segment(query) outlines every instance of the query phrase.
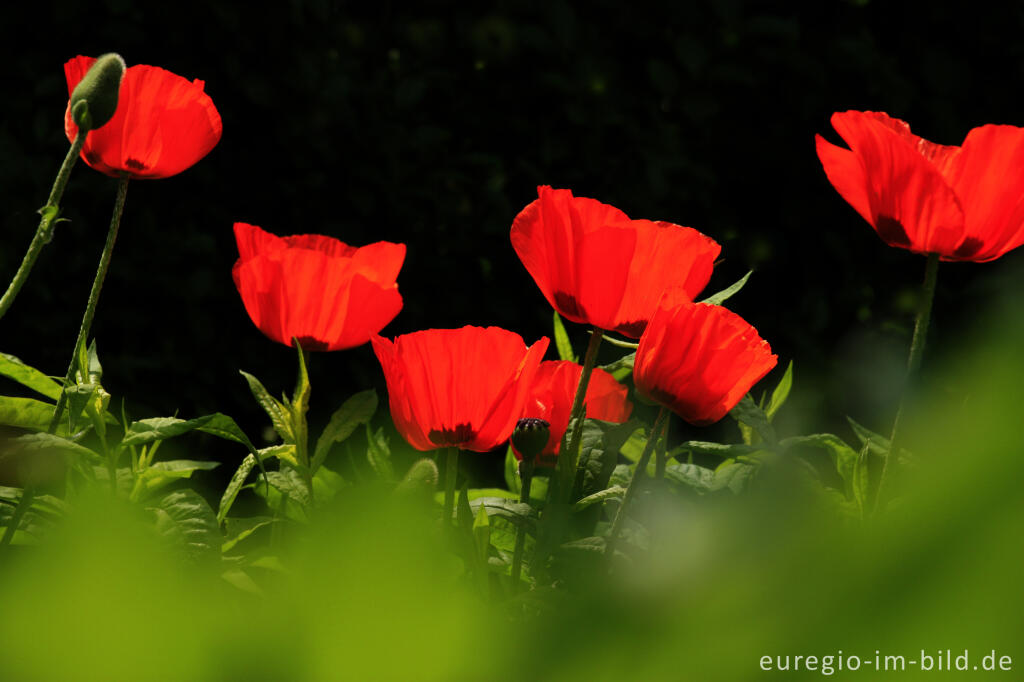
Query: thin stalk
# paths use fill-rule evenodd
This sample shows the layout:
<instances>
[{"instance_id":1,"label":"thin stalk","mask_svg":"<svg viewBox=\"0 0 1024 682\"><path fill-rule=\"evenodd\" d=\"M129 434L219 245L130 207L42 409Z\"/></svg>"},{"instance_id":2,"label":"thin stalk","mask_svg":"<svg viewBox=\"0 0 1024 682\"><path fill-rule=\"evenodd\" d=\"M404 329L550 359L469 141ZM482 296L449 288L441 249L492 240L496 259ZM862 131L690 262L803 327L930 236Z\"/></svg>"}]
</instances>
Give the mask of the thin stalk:
<instances>
[{"instance_id":1,"label":"thin stalk","mask_svg":"<svg viewBox=\"0 0 1024 682\"><path fill-rule=\"evenodd\" d=\"M79 131L71 145L53 184L47 203L40 211L42 216L35 234L23 259L14 277L0 301L0 319L6 314L29 275L44 245L50 241L54 224L56 223L59 213L59 204L76 161L86 140L87 134Z\"/></svg>"},{"instance_id":2,"label":"thin stalk","mask_svg":"<svg viewBox=\"0 0 1024 682\"><path fill-rule=\"evenodd\" d=\"M595 329L590 338L584 359L584 363L570 413L571 433L568 429L561 444L557 467L562 485L562 495L567 496L571 494L571 488L576 475L577 459L577 454L582 433L583 419L585 412L585 403L584 399L591 375L596 362L597 353L603 336L603 330Z\"/></svg>"},{"instance_id":3,"label":"thin stalk","mask_svg":"<svg viewBox=\"0 0 1024 682\"><path fill-rule=\"evenodd\" d=\"M450 525L454 510L456 485L458 469L458 456L459 452L458 448L452 447L447 449L447 453L445 477L444 515L443 522L445 526Z\"/></svg>"},{"instance_id":4,"label":"thin stalk","mask_svg":"<svg viewBox=\"0 0 1024 682\"><path fill-rule=\"evenodd\" d=\"M669 420L666 418L663 423L660 433L657 434L658 443L655 450L655 479L663 479L665 474L667 456L667 435Z\"/></svg>"},{"instance_id":5,"label":"thin stalk","mask_svg":"<svg viewBox=\"0 0 1024 682\"><path fill-rule=\"evenodd\" d=\"M890 439L890 445L883 462L875 502L875 511L881 505L891 461L898 456L899 450L900 425L906 406L907 398L922 361L935 293L940 254L928 254L921 299L917 315L908 358L906 381L894 421Z\"/></svg>"},{"instance_id":6,"label":"thin stalk","mask_svg":"<svg viewBox=\"0 0 1024 682\"><path fill-rule=\"evenodd\" d=\"M525 529L521 524L517 529L511 573L513 593L517 592L519 587L526 534ZM520 473L522 482L519 502L529 504L533 473L535 461L525 457L520 463Z\"/></svg>"},{"instance_id":7,"label":"thin stalk","mask_svg":"<svg viewBox=\"0 0 1024 682\"><path fill-rule=\"evenodd\" d=\"M72 357L63 383L64 389L74 383L79 348L83 346L90 330L95 314L103 283L109 267L124 208L129 177L123 174L119 180L113 214L97 271L93 283L77 339L73 348ZM54 433L59 423L66 404L66 394L63 390L60 395L48 428L48 433Z\"/></svg>"},{"instance_id":8,"label":"thin stalk","mask_svg":"<svg viewBox=\"0 0 1024 682\"><path fill-rule=\"evenodd\" d=\"M21 498L16 506L9 524L6 528L3 536L0 540L0 548L7 547L12 542L13 537L21 523L22 519L32 504L34 497L34 487L30 484L23 487Z\"/></svg>"},{"instance_id":9,"label":"thin stalk","mask_svg":"<svg viewBox=\"0 0 1024 682\"><path fill-rule=\"evenodd\" d=\"M645 477L645 473L652 453L659 438L659 434L663 423L667 420L668 410L662 406L658 414L645 447L636 465L635 471L614 519L606 544L605 553L608 558L614 556L614 546L621 531L626 515L626 510L640 486L641 479Z\"/></svg>"}]
</instances>

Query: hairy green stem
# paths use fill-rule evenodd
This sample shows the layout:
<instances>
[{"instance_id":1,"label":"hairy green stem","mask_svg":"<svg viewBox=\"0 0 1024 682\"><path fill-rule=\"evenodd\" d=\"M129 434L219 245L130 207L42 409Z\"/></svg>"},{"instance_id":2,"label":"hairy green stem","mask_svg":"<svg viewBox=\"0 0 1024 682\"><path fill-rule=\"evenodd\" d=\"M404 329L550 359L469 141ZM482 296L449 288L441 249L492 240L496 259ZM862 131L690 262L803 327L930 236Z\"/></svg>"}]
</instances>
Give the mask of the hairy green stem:
<instances>
[{"instance_id":1,"label":"hairy green stem","mask_svg":"<svg viewBox=\"0 0 1024 682\"><path fill-rule=\"evenodd\" d=\"M520 525L517 530L511 573L513 594L518 591L521 573L522 563L525 546L526 532L524 526ZM536 462L532 459L524 458L520 463L521 488L519 501L529 505L533 471Z\"/></svg>"},{"instance_id":2,"label":"hairy green stem","mask_svg":"<svg viewBox=\"0 0 1024 682\"><path fill-rule=\"evenodd\" d=\"M577 459L585 412L585 396L591 375L596 362L597 352L603 337L603 330L595 329L590 338L584 358L583 366L571 409L569 422L571 429L564 434L560 449L560 454L557 465L557 469L561 483L561 495L565 497L571 494L571 489L576 475Z\"/></svg>"},{"instance_id":3,"label":"hairy green stem","mask_svg":"<svg viewBox=\"0 0 1024 682\"><path fill-rule=\"evenodd\" d=\"M660 433L656 434L658 442L655 449L655 478L660 479L664 478L666 467L666 454L667 447L666 445L669 420L666 418L663 422Z\"/></svg>"},{"instance_id":4,"label":"hairy green stem","mask_svg":"<svg viewBox=\"0 0 1024 682\"><path fill-rule=\"evenodd\" d=\"M657 416L644 449L638 461L634 472L612 524L608 537L605 550L606 556L610 558L614 555L614 546L621 531L625 520L627 508L639 489L641 480L646 474L646 469L659 437L663 423L667 420L668 410L662 406Z\"/></svg>"},{"instance_id":5,"label":"hairy green stem","mask_svg":"<svg viewBox=\"0 0 1024 682\"><path fill-rule=\"evenodd\" d=\"M874 507L877 512L883 501L883 496L892 460L898 457L899 447L900 426L906 406L907 398L922 361L935 293L940 254L929 254L927 260L924 281L908 358L906 381L894 421L888 450L884 459L877 490Z\"/></svg>"},{"instance_id":6,"label":"hairy green stem","mask_svg":"<svg viewBox=\"0 0 1024 682\"><path fill-rule=\"evenodd\" d=\"M119 181L113 214L97 271L92 286L76 342L73 349L72 356L63 384L64 389L75 383L75 373L78 357L78 349L83 346L88 335L94 318L103 283L109 267L125 204L129 175L122 175ZM63 390L60 395L48 428L49 433L55 433L67 402L66 394Z\"/></svg>"},{"instance_id":7,"label":"hairy green stem","mask_svg":"<svg viewBox=\"0 0 1024 682\"><path fill-rule=\"evenodd\" d=\"M69 179L72 170L79 156L88 134L80 131L72 143L55 180L46 204L40 211L42 216L35 234L17 271L0 301L0 319L6 314L29 275L44 245L50 241L54 224L56 223L59 213L59 204Z\"/></svg>"},{"instance_id":8,"label":"hairy green stem","mask_svg":"<svg viewBox=\"0 0 1024 682\"><path fill-rule=\"evenodd\" d=\"M455 502L455 493L458 469L458 456L459 452L458 448L452 447L447 449L447 454L445 476L445 487L443 524L447 526L451 525Z\"/></svg>"}]
</instances>

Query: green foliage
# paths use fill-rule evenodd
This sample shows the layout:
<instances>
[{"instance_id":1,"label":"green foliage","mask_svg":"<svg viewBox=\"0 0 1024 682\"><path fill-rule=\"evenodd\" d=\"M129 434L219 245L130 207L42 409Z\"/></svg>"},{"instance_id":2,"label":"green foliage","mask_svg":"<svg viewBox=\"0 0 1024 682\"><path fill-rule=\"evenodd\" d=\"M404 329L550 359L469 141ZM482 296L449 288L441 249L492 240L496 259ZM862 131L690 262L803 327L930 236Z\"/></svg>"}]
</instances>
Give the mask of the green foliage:
<instances>
[{"instance_id":1,"label":"green foliage","mask_svg":"<svg viewBox=\"0 0 1024 682\"><path fill-rule=\"evenodd\" d=\"M560 359L564 361L578 362L579 358L573 351L567 332L560 316L556 310L553 314L553 322L555 346Z\"/></svg>"},{"instance_id":2,"label":"green foliage","mask_svg":"<svg viewBox=\"0 0 1024 682\"><path fill-rule=\"evenodd\" d=\"M725 289L702 300L701 302L716 305L720 305L740 291L745 285L754 271L748 271L742 278Z\"/></svg>"},{"instance_id":3,"label":"green foliage","mask_svg":"<svg viewBox=\"0 0 1024 682\"><path fill-rule=\"evenodd\" d=\"M311 467L314 471L324 462L330 449L333 444L346 440L360 425L367 424L377 410L378 402L376 391L371 389L354 395L344 402L332 416L317 442L311 463Z\"/></svg>"}]
</instances>

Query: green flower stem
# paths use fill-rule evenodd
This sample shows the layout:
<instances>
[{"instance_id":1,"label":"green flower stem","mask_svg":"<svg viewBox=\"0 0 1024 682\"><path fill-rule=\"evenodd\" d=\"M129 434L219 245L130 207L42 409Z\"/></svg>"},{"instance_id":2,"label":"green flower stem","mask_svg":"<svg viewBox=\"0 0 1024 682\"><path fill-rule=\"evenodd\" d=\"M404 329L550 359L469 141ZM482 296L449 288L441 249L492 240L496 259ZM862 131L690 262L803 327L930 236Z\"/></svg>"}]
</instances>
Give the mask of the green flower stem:
<instances>
[{"instance_id":1,"label":"green flower stem","mask_svg":"<svg viewBox=\"0 0 1024 682\"><path fill-rule=\"evenodd\" d=\"M517 529L511 573L513 594L518 591L521 573L523 554L525 547L526 531L521 524ZM535 463L533 459L524 458L520 463L521 489L519 501L529 505L532 479Z\"/></svg>"},{"instance_id":2,"label":"green flower stem","mask_svg":"<svg viewBox=\"0 0 1024 682\"><path fill-rule=\"evenodd\" d=\"M63 384L64 388L74 384L79 348L83 346L88 335L94 318L102 286L109 267L124 208L129 179L129 175L122 175L119 181L113 214L97 271L92 286L78 336L73 349L72 356ZM48 428L48 433L55 433L67 402L66 394L63 390L60 395Z\"/></svg>"},{"instance_id":3,"label":"green flower stem","mask_svg":"<svg viewBox=\"0 0 1024 682\"><path fill-rule=\"evenodd\" d=\"M595 329L590 338L584 358L584 363L572 406L569 423L572 428L563 436L557 466L561 487L560 493L563 498L569 496L576 476L577 458L585 412L585 404L584 400L591 375L596 362L597 353L603 337L603 330Z\"/></svg>"},{"instance_id":4,"label":"green flower stem","mask_svg":"<svg viewBox=\"0 0 1024 682\"><path fill-rule=\"evenodd\" d=\"M30 483L23 488L21 497L14 511L9 524L6 528L3 536L0 540L0 548L7 547L11 543L16 532L24 516L31 506L34 499L34 488Z\"/></svg>"},{"instance_id":5,"label":"green flower stem","mask_svg":"<svg viewBox=\"0 0 1024 682\"><path fill-rule=\"evenodd\" d=\"M296 458L302 468L303 476L309 490L311 501L313 498L313 472L310 467L308 440L308 427L307 416L311 387L308 377L308 369L309 351L301 347L297 339L292 339L298 354L298 375L292 402L292 426L295 436Z\"/></svg>"},{"instance_id":6,"label":"green flower stem","mask_svg":"<svg viewBox=\"0 0 1024 682\"><path fill-rule=\"evenodd\" d=\"M628 487L617 512L607 539L605 553L608 558L614 557L614 546L621 531L625 520L627 507L635 496L640 485L641 479L645 477L647 467L656 444L659 439L661 429L668 416L668 410L662 406L657 416L644 449L639 459Z\"/></svg>"},{"instance_id":7,"label":"green flower stem","mask_svg":"<svg viewBox=\"0 0 1024 682\"><path fill-rule=\"evenodd\" d=\"M40 211L42 216L35 234L23 259L14 277L0 301L0 319L6 314L29 275L44 245L50 241L53 227L59 214L59 204L69 179L72 170L79 156L88 134L79 132L72 143L55 180L46 204Z\"/></svg>"},{"instance_id":8,"label":"green flower stem","mask_svg":"<svg viewBox=\"0 0 1024 682\"><path fill-rule=\"evenodd\" d=\"M459 452L458 448L452 447L447 449L447 453L445 475L445 485L444 508L443 524L447 526L451 525L455 502L455 493L458 470L458 458Z\"/></svg>"},{"instance_id":9,"label":"green flower stem","mask_svg":"<svg viewBox=\"0 0 1024 682\"><path fill-rule=\"evenodd\" d=\"M884 459L875 500L875 510L877 511L883 501L883 495L892 460L898 457L901 420L905 410L908 393L921 365L932 310L940 256L934 253L928 255L921 297L909 353L905 387L896 413L890 438L890 446Z\"/></svg>"},{"instance_id":10,"label":"green flower stem","mask_svg":"<svg viewBox=\"0 0 1024 682\"><path fill-rule=\"evenodd\" d=\"M666 418L663 422L660 432L656 434L658 442L655 449L655 479L664 479L666 467L667 433L669 420Z\"/></svg>"}]
</instances>

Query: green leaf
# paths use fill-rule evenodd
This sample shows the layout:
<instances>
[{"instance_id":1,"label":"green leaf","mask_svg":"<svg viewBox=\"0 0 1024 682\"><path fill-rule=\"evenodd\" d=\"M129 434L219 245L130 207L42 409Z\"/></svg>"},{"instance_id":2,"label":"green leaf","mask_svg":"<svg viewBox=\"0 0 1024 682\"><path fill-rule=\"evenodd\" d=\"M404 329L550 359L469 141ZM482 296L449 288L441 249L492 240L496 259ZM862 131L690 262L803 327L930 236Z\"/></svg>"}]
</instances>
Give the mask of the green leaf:
<instances>
[{"instance_id":1,"label":"green leaf","mask_svg":"<svg viewBox=\"0 0 1024 682\"><path fill-rule=\"evenodd\" d=\"M253 453L257 452L250 441L231 418L221 413L215 413L189 420L165 417L146 419L133 422L128 428L121 442L121 446L137 446L177 436L193 430L197 430L242 444Z\"/></svg>"},{"instance_id":2,"label":"green leaf","mask_svg":"<svg viewBox=\"0 0 1024 682\"><path fill-rule=\"evenodd\" d=\"M270 395L260 381L254 376L241 370L241 375L245 378L254 397L270 418L274 429L286 443L295 443L295 435L291 422L290 411L277 400Z\"/></svg>"},{"instance_id":3,"label":"green leaf","mask_svg":"<svg viewBox=\"0 0 1024 682\"><path fill-rule=\"evenodd\" d=\"M646 430L643 426L637 427L634 422L634 430L620 447L618 452L632 462L638 461L646 444L648 436Z\"/></svg>"},{"instance_id":4,"label":"green leaf","mask_svg":"<svg viewBox=\"0 0 1024 682\"><path fill-rule=\"evenodd\" d=\"M309 489L299 472L293 468L288 467L276 472L266 472L267 479L272 486L297 504L303 507L308 506L311 500Z\"/></svg>"},{"instance_id":5,"label":"green leaf","mask_svg":"<svg viewBox=\"0 0 1024 682\"><path fill-rule=\"evenodd\" d=\"M668 457L678 459L682 456L691 454L696 455L705 455L718 457L726 459L750 454L757 451L757 447L745 444L724 444L713 442L689 441L681 444L670 451Z\"/></svg>"},{"instance_id":6,"label":"green leaf","mask_svg":"<svg viewBox=\"0 0 1024 682\"><path fill-rule=\"evenodd\" d=\"M431 492L435 490L439 479L438 467L434 461L427 458L418 460L412 465L396 488L399 493L407 493L417 491Z\"/></svg>"},{"instance_id":7,"label":"green leaf","mask_svg":"<svg viewBox=\"0 0 1024 682\"><path fill-rule=\"evenodd\" d=\"M102 456L94 451L75 442L59 436L42 432L19 436L8 441L17 447L17 451L24 452L47 451L59 451L82 457L88 460L97 461L103 461Z\"/></svg>"},{"instance_id":8,"label":"green leaf","mask_svg":"<svg viewBox=\"0 0 1024 682\"><path fill-rule=\"evenodd\" d=\"M369 423L378 408L378 397L375 390L371 389L353 395L347 400L335 411L316 444L312 461L311 468L315 471L322 465L334 443L341 442L348 438L358 426Z\"/></svg>"},{"instance_id":9,"label":"green leaf","mask_svg":"<svg viewBox=\"0 0 1024 682\"><path fill-rule=\"evenodd\" d=\"M500 497L480 497L470 503L470 508L478 510L484 508L489 516L497 516L505 519L519 526L533 527L538 517L537 512L528 504L518 502L514 500Z\"/></svg>"},{"instance_id":10,"label":"green leaf","mask_svg":"<svg viewBox=\"0 0 1024 682\"><path fill-rule=\"evenodd\" d=\"M68 386L64 391L67 397L67 407L65 415L69 423L69 431L74 432L77 430L79 419L83 412L87 407L99 388L96 384L90 383L88 384L77 384L72 386ZM103 423L100 419L95 423L104 431Z\"/></svg>"},{"instance_id":11,"label":"green leaf","mask_svg":"<svg viewBox=\"0 0 1024 682\"><path fill-rule=\"evenodd\" d=\"M832 434L814 434L810 435L784 439L780 442L780 446L787 449L805 446L824 449L830 456L837 471L844 482L847 495L852 498L855 467L859 456L857 452L840 438Z\"/></svg>"},{"instance_id":12,"label":"green leaf","mask_svg":"<svg viewBox=\"0 0 1024 682\"><path fill-rule=\"evenodd\" d=\"M186 460L172 460L155 463L141 472L137 480L132 495L133 500L143 499L150 494L179 480L190 478L193 472L201 470L206 471L214 469L219 466L219 462Z\"/></svg>"},{"instance_id":13,"label":"green leaf","mask_svg":"<svg viewBox=\"0 0 1024 682\"><path fill-rule=\"evenodd\" d=\"M755 434L762 440L773 446L776 442L776 437L767 415L762 409L755 404L751 397L748 393L730 412L731 416L738 422L752 429Z\"/></svg>"},{"instance_id":14,"label":"green leaf","mask_svg":"<svg viewBox=\"0 0 1024 682\"><path fill-rule=\"evenodd\" d=\"M518 496L522 488L522 482L518 471L519 463L513 452L511 445L509 445L506 452L504 468L504 476L507 488Z\"/></svg>"},{"instance_id":15,"label":"green leaf","mask_svg":"<svg viewBox=\"0 0 1024 682\"><path fill-rule=\"evenodd\" d=\"M222 496L218 507L217 520L218 524L223 523L231 507L239 492L245 484L245 480L256 465L256 458L250 454L245 457L233 476Z\"/></svg>"},{"instance_id":16,"label":"green leaf","mask_svg":"<svg viewBox=\"0 0 1024 682\"><path fill-rule=\"evenodd\" d=\"M240 542L250 536L259 529L275 522L274 517L262 516L247 518L229 518L225 519L225 530L224 539L221 545L221 552L225 553L233 548Z\"/></svg>"},{"instance_id":17,"label":"green leaf","mask_svg":"<svg viewBox=\"0 0 1024 682\"><path fill-rule=\"evenodd\" d=\"M599 491L581 499L574 505L573 510L578 512L592 505L609 500L621 500L627 489L620 486L612 486L612 487Z\"/></svg>"},{"instance_id":18,"label":"green leaf","mask_svg":"<svg viewBox=\"0 0 1024 682\"><path fill-rule=\"evenodd\" d=\"M698 493L702 494L712 489L715 483L716 471L690 463L678 463L666 467L665 476L667 480L693 490Z\"/></svg>"},{"instance_id":19,"label":"green leaf","mask_svg":"<svg viewBox=\"0 0 1024 682\"><path fill-rule=\"evenodd\" d=\"M868 446L873 455L887 456L890 446L889 440L883 436L874 432L859 424L849 417L846 418L850 424L855 434L863 446Z\"/></svg>"},{"instance_id":20,"label":"green leaf","mask_svg":"<svg viewBox=\"0 0 1024 682\"><path fill-rule=\"evenodd\" d=\"M472 531L477 551L481 562L486 562L489 551L490 537L490 526L486 510L482 506L478 510L473 522Z\"/></svg>"},{"instance_id":21,"label":"green leaf","mask_svg":"<svg viewBox=\"0 0 1024 682\"><path fill-rule=\"evenodd\" d=\"M574 353L568 335L561 318L556 310L553 315L554 335L556 347L560 359L564 361L578 362L578 357Z\"/></svg>"},{"instance_id":22,"label":"green leaf","mask_svg":"<svg viewBox=\"0 0 1024 682\"><path fill-rule=\"evenodd\" d=\"M866 515L869 510L870 488L870 445L866 442L859 454L854 467L852 488L854 500L862 516Z\"/></svg>"},{"instance_id":23,"label":"green leaf","mask_svg":"<svg viewBox=\"0 0 1024 682\"><path fill-rule=\"evenodd\" d=\"M619 457L619 451L637 428L637 422L628 422L623 424L588 419L584 420L581 442L581 452L577 470L577 477L572 499L578 499L591 495L608 487L608 483Z\"/></svg>"},{"instance_id":24,"label":"green leaf","mask_svg":"<svg viewBox=\"0 0 1024 682\"><path fill-rule=\"evenodd\" d=\"M30 398L23 398L4 396L0 396L0 425L10 426L37 431L47 431L50 421L53 416L55 405Z\"/></svg>"},{"instance_id":25,"label":"green leaf","mask_svg":"<svg viewBox=\"0 0 1024 682\"><path fill-rule=\"evenodd\" d=\"M183 549L186 555L195 561L215 561L220 557L221 535L215 514L205 500L197 493L189 488L170 493L159 501L155 507L150 508L156 515L156 525L159 532L173 544Z\"/></svg>"},{"instance_id":26,"label":"green leaf","mask_svg":"<svg viewBox=\"0 0 1024 682\"><path fill-rule=\"evenodd\" d=\"M473 502L479 499L485 498L489 499L498 498L509 500L518 501L519 495L510 491L498 488L467 488L467 496L469 501ZM444 491L436 491L434 494L434 500L439 504L443 504L444 496Z\"/></svg>"},{"instance_id":27,"label":"green leaf","mask_svg":"<svg viewBox=\"0 0 1024 682\"><path fill-rule=\"evenodd\" d=\"M103 373L103 368L98 356L97 348L95 338L89 345L86 356L87 360L87 374L88 382L100 385Z\"/></svg>"},{"instance_id":28,"label":"green leaf","mask_svg":"<svg viewBox=\"0 0 1024 682\"><path fill-rule=\"evenodd\" d=\"M241 569L235 568L226 570L221 575L222 579L237 588L245 592L261 596L265 593L246 572Z\"/></svg>"},{"instance_id":29,"label":"green leaf","mask_svg":"<svg viewBox=\"0 0 1024 682\"><path fill-rule=\"evenodd\" d=\"M788 397L792 386L793 377L792 373L793 369L793 362L790 361L784 374L772 394L765 412L770 422L774 416L783 405Z\"/></svg>"},{"instance_id":30,"label":"green leaf","mask_svg":"<svg viewBox=\"0 0 1024 682\"><path fill-rule=\"evenodd\" d=\"M634 366L635 356L635 352L606 365L601 366L601 369L611 374L618 381L622 381L631 374Z\"/></svg>"},{"instance_id":31,"label":"green leaf","mask_svg":"<svg viewBox=\"0 0 1024 682\"><path fill-rule=\"evenodd\" d=\"M742 289L749 279L753 272L752 270L746 273L741 279L725 289L702 300L701 302L716 305L720 305L737 293Z\"/></svg>"},{"instance_id":32,"label":"green leaf","mask_svg":"<svg viewBox=\"0 0 1024 682\"><path fill-rule=\"evenodd\" d=\"M727 489L736 494L740 494L747 489L757 470L756 465L731 461L725 461L715 471L710 490L716 491Z\"/></svg>"},{"instance_id":33,"label":"green leaf","mask_svg":"<svg viewBox=\"0 0 1024 682\"><path fill-rule=\"evenodd\" d=\"M368 423L366 427L368 448L367 449L367 458L372 468L379 478L386 481L392 481L395 477L394 469L392 465L389 444L382 427L376 433L372 432Z\"/></svg>"},{"instance_id":34,"label":"green leaf","mask_svg":"<svg viewBox=\"0 0 1024 682\"><path fill-rule=\"evenodd\" d=\"M54 401L59 399L61 391L61 384L38 370L34 369L13 355L0 353L0 376L5 376L30 389Z\"/></svg>"},{"instance_id":35,"label":"green leaf","mask_svg":"<svg viewBox=\"0 0 1024 682\"><path fill-rule=\"evenodd\" d=\"M320 467L313 477L313 499L316 503L321 504L333 499L336 495L345 485L343 477L326 467Z\"/></svg>"}]
</instances>

